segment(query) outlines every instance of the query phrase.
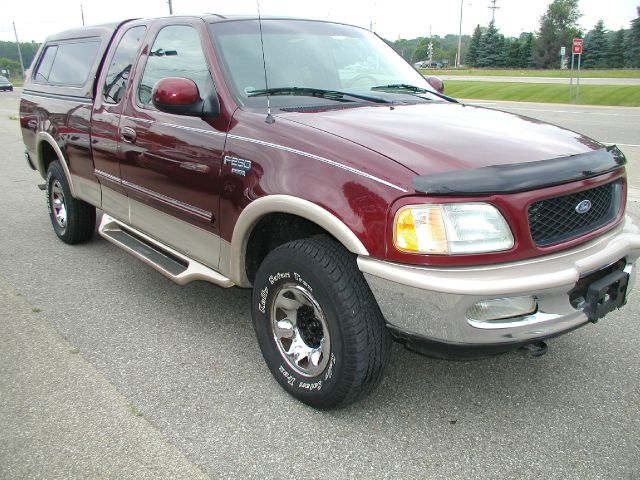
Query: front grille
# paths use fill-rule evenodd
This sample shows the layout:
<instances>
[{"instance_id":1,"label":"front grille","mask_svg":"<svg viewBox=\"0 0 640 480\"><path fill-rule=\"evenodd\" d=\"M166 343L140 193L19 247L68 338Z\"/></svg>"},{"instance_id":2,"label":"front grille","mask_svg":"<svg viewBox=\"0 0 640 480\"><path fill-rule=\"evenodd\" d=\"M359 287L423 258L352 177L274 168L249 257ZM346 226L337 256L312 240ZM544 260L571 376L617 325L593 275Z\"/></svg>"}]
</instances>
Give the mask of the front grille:
<instances>
[{"instance_id":1,"label":"front grille","mask_svg":"<svg viewBox=\"0 0 640 480\"><path fill-rule=\"evenodd\" d=\"M568 240L595 230L614 220L617 214L620 204L622 192L622 180L614 182L576 193L535 202L528 208L528 216L531 235L533 240L537 246L546 246ZM586 213L578 213L577 208L585 199L591 203L591 207Z\"/></svg>"}]
</instances>

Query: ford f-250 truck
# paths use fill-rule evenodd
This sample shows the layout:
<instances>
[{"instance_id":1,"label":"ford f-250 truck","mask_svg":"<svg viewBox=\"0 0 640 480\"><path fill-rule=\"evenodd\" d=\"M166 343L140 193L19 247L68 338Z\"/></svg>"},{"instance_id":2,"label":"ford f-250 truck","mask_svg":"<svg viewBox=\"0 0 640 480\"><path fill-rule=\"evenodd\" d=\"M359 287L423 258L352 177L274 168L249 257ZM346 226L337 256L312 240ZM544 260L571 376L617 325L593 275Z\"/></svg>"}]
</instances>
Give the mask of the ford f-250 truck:
<instances>
[{"instance_id":1,"label":"ford f-250 truck","mask_svg":"<svg viewBox=\"0 0 640 480\"><path fill-rule=\"evenodd\" d=\"M99 234L180 284L202 279L220 286L253 288L251 312L261 352L276 381L294 397L317 408L340 407L366 395L380 382L394 339L422 353L451 358L477 357L534 344L592 322L625 304L631 289L633 266L640 252L639 230L625 214L626 192L625 156L615 147L603 145L580 134L522 116L465 105L434 91L423 77L373 33L357 27L322 21L209 15L125 21L119 24L80 28L49 36L37 55L23 89L20 114L27 161L46 181L46 199L55 234L69 244L88 241L94 234L97 208L102 211Z\"/></svg>"}]
</instances>

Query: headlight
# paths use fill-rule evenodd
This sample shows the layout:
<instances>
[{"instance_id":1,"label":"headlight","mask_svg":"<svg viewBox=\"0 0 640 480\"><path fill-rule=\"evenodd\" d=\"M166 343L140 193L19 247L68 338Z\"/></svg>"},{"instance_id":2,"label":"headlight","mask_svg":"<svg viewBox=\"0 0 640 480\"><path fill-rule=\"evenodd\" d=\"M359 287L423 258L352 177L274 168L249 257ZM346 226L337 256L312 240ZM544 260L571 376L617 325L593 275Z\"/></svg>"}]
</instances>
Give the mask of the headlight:
<instances>
[{"instance_id":1,"label":"headlight","mask_svg":"<svg viewBox=\"0 0 640 480\"><path fill-rule=\"evenodd\" d=\"M394 244L397 249L404 252L430 254L469 254L502 251L512 248L514 244L513 236L504 218L494 206L483 203L467 203L465 204L416 205L404 206L397 212L394 222Z\"/></svg>"}]
</instances>

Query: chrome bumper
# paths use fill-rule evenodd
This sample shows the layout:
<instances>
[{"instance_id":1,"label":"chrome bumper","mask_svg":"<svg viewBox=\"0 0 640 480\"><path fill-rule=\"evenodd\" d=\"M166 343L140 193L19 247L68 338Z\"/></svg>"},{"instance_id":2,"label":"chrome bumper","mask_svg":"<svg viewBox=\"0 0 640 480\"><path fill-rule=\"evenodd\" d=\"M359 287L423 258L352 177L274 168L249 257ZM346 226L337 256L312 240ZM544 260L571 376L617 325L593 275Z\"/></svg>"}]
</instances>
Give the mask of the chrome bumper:
<instances>
[{"instance_id":1,"label":"chrome bumper","mask_svg":"<svg viewBox=\"0 0 640 480\"><path fill-rule=\"evenodd\" d=\"M640 253L640 231L627 216L623 224L599 238L570 250L518 262L476 267L444 268L418 267L391 263L364 256L358 257L358 266L363 273L391 329L437 342L461 345L500 345L526 343L567 332L589 322L583 310L574 308L569 301L569 294L581 277L624 259L630 278L627 295L631 292L633 284L633 266ZM475 322L466 318L466 311L480 300L533 295L539 306L536 313L499 322Z\"/></svg>"}]
</instances>

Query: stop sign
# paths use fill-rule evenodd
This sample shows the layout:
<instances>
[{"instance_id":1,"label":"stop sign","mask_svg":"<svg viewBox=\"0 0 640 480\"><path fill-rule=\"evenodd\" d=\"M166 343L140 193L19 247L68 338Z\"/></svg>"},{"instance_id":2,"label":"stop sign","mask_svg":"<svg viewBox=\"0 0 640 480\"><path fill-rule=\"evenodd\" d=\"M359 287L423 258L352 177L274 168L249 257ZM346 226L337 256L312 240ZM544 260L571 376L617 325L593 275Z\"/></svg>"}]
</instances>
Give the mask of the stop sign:
<instances>
[{"instance_id":1,"label":"stop sign","mask_svg":"<svg viewBox=\"0 0 640 480\"><path fill-rule=\"evenodd\" d=\"M572 47L572 53L575 54L582 54L583 52L583 39L578 38L574 38L573 40Z\"/></svg>"}]
</instances>

